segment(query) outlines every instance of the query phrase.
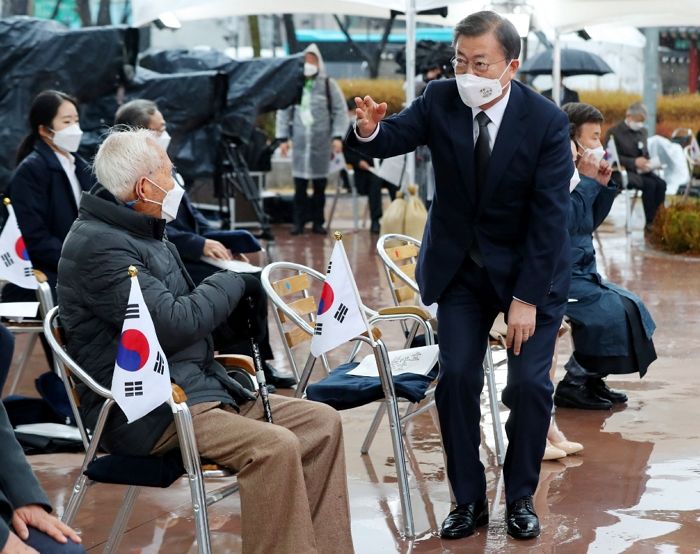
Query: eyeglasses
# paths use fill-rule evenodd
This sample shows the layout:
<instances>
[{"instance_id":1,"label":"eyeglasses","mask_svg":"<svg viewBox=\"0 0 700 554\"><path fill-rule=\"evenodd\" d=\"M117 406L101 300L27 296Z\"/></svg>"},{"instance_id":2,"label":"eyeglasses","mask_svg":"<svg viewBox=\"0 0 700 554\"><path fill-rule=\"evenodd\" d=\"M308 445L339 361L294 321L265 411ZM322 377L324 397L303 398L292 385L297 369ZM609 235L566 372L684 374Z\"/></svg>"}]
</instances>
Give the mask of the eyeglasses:
<instances>
[{"instance_id":1,"label":"eyeglasses","mask_svg":"<svg viewBox=\"0 0 700 554\"><path fill-rule=\"evenodd\" d=\"M489 63L482 61L470 62L460 57L454 56L456 57L451 58L450 62L456 74L465 74L471 65L476 73L486 73L490 67L495 65L505 60L505 58L495 62Z\"/></svg>"}]
</instances>

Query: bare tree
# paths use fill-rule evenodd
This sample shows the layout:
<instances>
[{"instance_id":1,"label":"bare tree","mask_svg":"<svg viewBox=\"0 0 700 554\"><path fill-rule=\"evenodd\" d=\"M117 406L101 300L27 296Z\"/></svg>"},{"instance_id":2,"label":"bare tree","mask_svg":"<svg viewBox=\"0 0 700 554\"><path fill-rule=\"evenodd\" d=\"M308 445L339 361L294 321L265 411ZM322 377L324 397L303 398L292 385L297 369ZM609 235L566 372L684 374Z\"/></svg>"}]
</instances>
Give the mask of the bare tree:
<instances>
[{"instance_id":1,"label":"bare tree","mask_svg":"<svg viewBox=\"0 0 700 554\"><path fill-rule=\"evenodd\" d=\"M286 37L289 48L290 54L296 54L299 50L299 46L296 37L296 33L294 20L292 14L283 14L283 23Z\"/></svg>"},{"instance_id":2,"label":"bare tree","mask_svg":"<svg viewBox=\"0 0 700 554\"><path fill-rule=\"evenodd\" d=\"M90 0L76 0L77 10L83 27L92 26L92 19L90 5Z\"/></svg>"},{"instance_id":3,"label":"bare tree","mask_svg":"<svg viewBox=\"0 0 700 554\"><path fill-rule=\"evenodd\" d=\"M261 56L261 38L260 33L259 20L257 15L249 15L248 18L248 22L251 41L251 45L253 50L253 56L257 58Z\"/></svg>"},{"instance_id":4,"label":"bare tree","mask_svg":"<svg viewBox=\"0 0 700 554\"><path fill-rule=\"evenodd\" d=\"M356 43L350 34L348 28L340 19L337 15L333 16L338 25L346 38L351 47L355 49L362 58L367 62L371 78L376 78L379 73L379 68L381 61L381 57L386 47L393 25L397 13L392 11L390 18L386 20L381 40L377 46L373 48L366 48Z\"/></svg>"},{"instance_id":5,"label":"bare tree","mask_svg":"<svg viewBox=\"0 0 700 554\"><path fill-rule=\"evenodd\" d=\"M100 0L98 11L97 21L97 25L112 25L110 10L111 6L111 0Z\"/></svg>"}]
</instances>

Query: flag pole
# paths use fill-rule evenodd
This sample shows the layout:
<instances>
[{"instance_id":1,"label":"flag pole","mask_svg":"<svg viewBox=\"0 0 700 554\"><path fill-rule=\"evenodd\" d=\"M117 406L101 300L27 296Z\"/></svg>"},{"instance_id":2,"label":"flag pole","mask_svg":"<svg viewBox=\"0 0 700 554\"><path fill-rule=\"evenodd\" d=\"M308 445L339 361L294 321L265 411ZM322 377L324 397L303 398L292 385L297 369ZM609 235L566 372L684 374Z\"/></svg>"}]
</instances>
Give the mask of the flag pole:
<instances>
[{"instance_id":1,"label":"flag pole","mask_svg":"<svg viewBox=\"0 0 700 554\"><path fill-rule=\"evenodd\" d=\"M136 277L138 273L138 269L135 266L131 265L128 268L128 274L130 278Z\"/></svg>"}]
</instances>

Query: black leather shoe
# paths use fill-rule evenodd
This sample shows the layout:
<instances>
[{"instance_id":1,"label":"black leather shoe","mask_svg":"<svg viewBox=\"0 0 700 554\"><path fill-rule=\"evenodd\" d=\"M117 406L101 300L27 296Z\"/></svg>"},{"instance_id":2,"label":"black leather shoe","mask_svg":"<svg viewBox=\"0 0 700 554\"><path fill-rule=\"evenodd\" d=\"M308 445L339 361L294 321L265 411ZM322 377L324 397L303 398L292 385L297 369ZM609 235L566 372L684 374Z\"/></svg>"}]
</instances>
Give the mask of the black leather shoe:
<instances>
[{"instance_id":1,"label":"black leather shoe","mask_svg":"<svg viewBox=\"0 0 700 554\"><path fill-rule=\"evenodd\" d=\"M371 223L370 232L372 234L380 234L380 224L378 221L374 221Z\"/></svg>"},{"instance_id":2,"label":"black leather shoe","mask_svg":"<svg viewBox=\"0 0 700 554\"><path fill-rule=\"evenodd\" d=\"M457 506L454 510L452 510L443 523L440 532L440 537L446 539L460 539L474 534L477 528L488 524L489 517L488 510L488 503L486 497L482 497L481 501Z\"/></svg>"},{"instance_id":3,"label":"black leather shoe","mask_svg":"<svg viewBox=\"0 0 700 554\"><path fill-rule=\"evenodd\" d=\"M290 234L294 236L302 235L304 231L303 227L299 226L294 226L291 231Z\"/></svg>"},{"instance_id":4,"label":"black leather shoe","mask_svg":"<svg viewBox=\"0 0 700 554\"><path fill-rule=\"evenodd\" d=\"M318 224L314 224L312 228L312 233L314 234L323 235L328 234L326 230L323 226Z\"/></svg>"},{"instance_id":5,"label":"black leather shoe","mask_svg":"<svg viewBox=\"0 0 700 554\"><path fill-rule=\"evenodd\" d=\"M605 381L601 378L593 378L588 380L586 384L589 390L599 397L607 400L614 404L626 403L628 399L627 395L621 392L609 388Z\"/></svg>"},{"instance_id":6,"label":"black leather shoe","mask_svg":"<svg viewBox=\"0 0 700 554\"><path fill-rule=\"evenodd\" d=\"M612 408L612 403L608 400L597 396L586 384L578 385L572 384L561 380L557 386L554 398L554 403L557 407L596 410L608 410Z\"/></svg>"},{"instance_id":7,"label":"black leather shoe","mask_svg":"<svg viewBox=\"0 0 700 554\"><path fill-rule=\"evenodd\" d=\"M266 383L273 386L277 389L287 389L291 388L297 384L295 377L291 376L283 376L276 373L274 369L270 365L265 363L264 368Z\"/></svg>"},{"instance_id":8,"label":"black leather shoe","mask_svg":"<svg viewBox=\"0 0 700 554\"><path fill-rule=\"evenodd\" d=\"M506 507L506 515L507 533L514 538L519 539L528 539L536 537L540 535L540 526L538 517L534 510L532 496L526 496L515 501Z\"/></svg>"}]
</instances>

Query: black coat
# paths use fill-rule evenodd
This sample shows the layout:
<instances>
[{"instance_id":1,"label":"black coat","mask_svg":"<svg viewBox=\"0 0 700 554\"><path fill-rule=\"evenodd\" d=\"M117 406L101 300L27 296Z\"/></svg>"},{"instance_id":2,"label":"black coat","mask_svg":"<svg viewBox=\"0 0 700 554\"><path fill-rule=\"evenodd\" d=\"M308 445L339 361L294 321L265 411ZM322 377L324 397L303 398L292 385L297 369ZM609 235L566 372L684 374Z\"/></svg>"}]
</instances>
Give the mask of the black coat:
<instances>
[{"instance_id":1,"label":"black coat","mask_svg":"<svg viewBox=\"0 0 700 554\"><path fill-rule=\"evenodd\" d=\"M4 547L9 535L12 514L18 508L31 504L37 504L50 511L52 511L47 497L33 473L30 465L26 459L22 448L15 438L14 432L3 405L0 401L0 548Z\"/></svg>"},{"instance_id":2,"label":"black coat","mask_svg":"<svg viewBox=\"0 0 700 554\"><path fill-rule=\"evenodd\" d=\"M78 207L68 177L52 149L40 139L30 154L19 165L12 176L7 194L11 199L20 229L33 267L40 270L47 275L50 285L55 288L58 264L64 240L73 222L78 217ZM75 154L76 175L83 190L88 191L95 183L95 179L87 163L79 156Z\"/></svg>"},{"instance_id":3,"label":"black coat","mask_svg":"<svg viewBox=\"0 0 700 554\"><path fill-rule=\"evenodd\" d=\"M57 289L60 315L66 334L68 352L100 385L110 388L130 287L127 269L132 265L138 269L138 280L160 344L168 358L171 379L185 390L190 405L212 401L231 404L249 397L227 375L222 366L214 361L211 332L229 316L244 292L244 281L233 272L218 272L195 287L185 269L174 245L164 239L164 220L145 216L121 204L98 184L91 192L83 195L79 215L66 239L59 266ZM169 407L165 404L129 425L122 411L115 406L107 424L103 446L111 452L144 455L150 452L172 419ZM82 386L79 391L88 426L93 428L103 399Z\"/></svg>"}]
</instances>

